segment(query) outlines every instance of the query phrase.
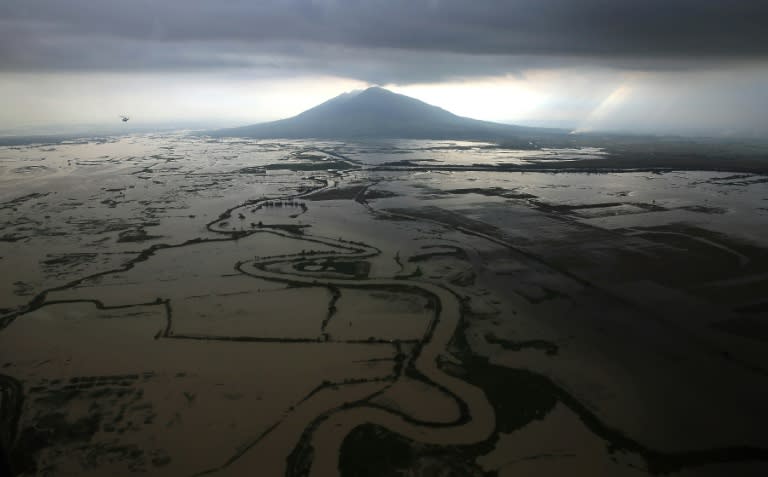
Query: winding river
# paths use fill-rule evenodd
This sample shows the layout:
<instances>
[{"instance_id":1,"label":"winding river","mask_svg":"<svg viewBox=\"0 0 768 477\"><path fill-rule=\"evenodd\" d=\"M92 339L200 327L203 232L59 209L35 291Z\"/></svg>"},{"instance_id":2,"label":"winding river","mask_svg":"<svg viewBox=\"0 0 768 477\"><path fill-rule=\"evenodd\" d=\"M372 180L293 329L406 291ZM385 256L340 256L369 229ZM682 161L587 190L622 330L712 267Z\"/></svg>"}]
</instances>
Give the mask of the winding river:
<instances>
[{"instance_id":1,"label":"winding river","mask_svg":"<svg viewBox=\"0 0 768 477\"><path fill-rule=\"evenodd\" d=\"M451 396L461 411L458 418L444 421L423 421L397 410L369 402L377 392L351 402L341 401L315 418L305 432L314 450L310 476L338 475L338 459L344 438L355 427L368 423L378 425L408 438L422 443L442 445L459 445L479 442L491 437L495 427L494 410L482 390L442 371L439 366L440 359L449 359L446 349L461 320L461 304L458 296L448 288L427 282L396 278L389 279L377 278L363 280L325 276L321 273L300 272L293 268L291 274L273 270L269 266L295 264L308 260L304 255L269 257L240 262L235 266L241 273L261 279L303 286L321 286L345 288L398 290L416 292L430 296L436 304L433 316L424 334L414 348L404 368L411 367L422 381ZM312 260L356 259L360 260L377 256L380 251L368 245L323 237L266 229L265 232L333 247L336 251L311 255ZM210 224L209 230L225 233L232 233L224 221ZM403 368L386 388L396 390L404 375ZM414 393L398 393L402 399L424 399ZM284 475L294 475L289 466ZM241 206L253 208L255 204Z\"/></svg>"}]
</instances>

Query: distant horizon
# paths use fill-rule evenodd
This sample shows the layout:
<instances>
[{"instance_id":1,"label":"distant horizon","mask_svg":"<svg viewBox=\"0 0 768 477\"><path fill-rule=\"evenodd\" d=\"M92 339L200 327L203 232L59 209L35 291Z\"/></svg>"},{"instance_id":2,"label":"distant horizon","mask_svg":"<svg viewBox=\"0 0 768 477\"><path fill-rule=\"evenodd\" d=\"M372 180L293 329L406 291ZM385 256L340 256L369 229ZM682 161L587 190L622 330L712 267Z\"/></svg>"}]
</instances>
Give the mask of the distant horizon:
<instances>
[{"instance_id":1,"label":"distant horizon","mask_svg":"<svg viewBox=\"0 0 768 477\"><path fill-rule=\"evenodd\" d=\"M104 134L108 135L176 131L186 130L197 131L226 128L233 128L264 123L293 117L321 103L336 97L370 88L380 88L397 93L400 88L370 84L362 87L351 89L308 105L300 111L289 116L248 120L248 119L201 118L154 120L145 121L142 117L129 111L116 114L114 120L102 122L55 122L21 125L14 128L0 128L0 137L8 137ZM665 131L660 131L651 127L613 127L609 124L605 124L601 127L582 128L585 119L552 119L542 118L520 119L490 119L482 117L465 116L439 104L434 104L417 97L413 97L463 117L508 125L569 130L573 133L586 133L670 137L728 139L741 138L749 140L766 137L761 131L731 131L708 127L681 127ZM119 114L128 114L131 119L126 123L120 123Z\"/></svg>"}]
</instances>

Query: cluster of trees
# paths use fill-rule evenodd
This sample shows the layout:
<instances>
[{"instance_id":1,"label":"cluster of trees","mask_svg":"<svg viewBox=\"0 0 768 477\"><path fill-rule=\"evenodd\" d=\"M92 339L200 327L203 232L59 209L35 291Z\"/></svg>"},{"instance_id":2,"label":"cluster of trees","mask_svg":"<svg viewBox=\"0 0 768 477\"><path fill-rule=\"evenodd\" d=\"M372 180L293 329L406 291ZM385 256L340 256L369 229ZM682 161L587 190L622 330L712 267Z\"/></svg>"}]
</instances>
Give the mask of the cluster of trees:
<instances>
[{"instance_id":1,"label":"cluster of trees","mask_svg":"<svg viewBox=\"0 0 768 477\"><path fill-rule=\"evenodd\" d=\"M304 202L298 201L294 199L289 200L272 200L263 202L263 207L288 207L301 208L306 209L306 206Z\"/></svg>"}]
</instances>

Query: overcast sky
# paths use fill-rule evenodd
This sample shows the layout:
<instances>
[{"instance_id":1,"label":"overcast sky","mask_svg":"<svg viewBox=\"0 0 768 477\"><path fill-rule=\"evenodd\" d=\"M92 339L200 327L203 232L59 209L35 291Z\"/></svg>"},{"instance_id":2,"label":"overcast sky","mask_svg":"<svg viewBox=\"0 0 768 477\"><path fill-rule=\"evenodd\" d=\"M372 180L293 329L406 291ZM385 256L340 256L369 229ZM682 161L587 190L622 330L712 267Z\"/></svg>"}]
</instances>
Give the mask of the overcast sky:
<instances>
[{"instance_id":1,"label":"overcast sky","mask_svg":"<svg viewBox=\"0 0 768 477\"><path fill-rule=\"evenodd\" d=\"M467 116L491 120L563 125L580 129L627 129L662 132L756 133L768 131L768 1L764 0L323 0L155 0L0 0L0 129L76 123L110 124L121 114L130 114L135 124L185 120L240 124L287 117L344 91L379 84Z\"/></svg>"}]
</instances>

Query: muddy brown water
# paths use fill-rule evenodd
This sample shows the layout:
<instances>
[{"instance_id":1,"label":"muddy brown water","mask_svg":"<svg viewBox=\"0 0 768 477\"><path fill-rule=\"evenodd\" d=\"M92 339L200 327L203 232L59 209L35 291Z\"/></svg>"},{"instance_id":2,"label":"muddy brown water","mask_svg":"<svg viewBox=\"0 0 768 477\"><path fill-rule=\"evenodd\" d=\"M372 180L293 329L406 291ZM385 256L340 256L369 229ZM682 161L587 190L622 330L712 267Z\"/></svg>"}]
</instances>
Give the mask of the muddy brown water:
<instances>
[{"instance_id":1,"label":"muddy brown water","mask_svg":"<svg viewBox=\"0 0 768 477\"><path fill-rule=\"evenodd\" d=\"M572 475L731 475L763 475L768 447L762 427L768 362L760 325L765 310L762 286L768 273L766 184L761 175L707 172L581 174L472 170L472 163L557 163L605 157L599 149L530 151L501 150L482 144L418 141L375 144L299 141L206 140L176 134L0 149L1 276L0 385L0 440L13 472L22 475L244 475L426 475L449 471L462 475L512 475L568 472ZM403 160L418 162L416 167L381 168L381 164ZM430 163L464 167L455 171L424 169Z\"/></svg>"}]
</instances>

